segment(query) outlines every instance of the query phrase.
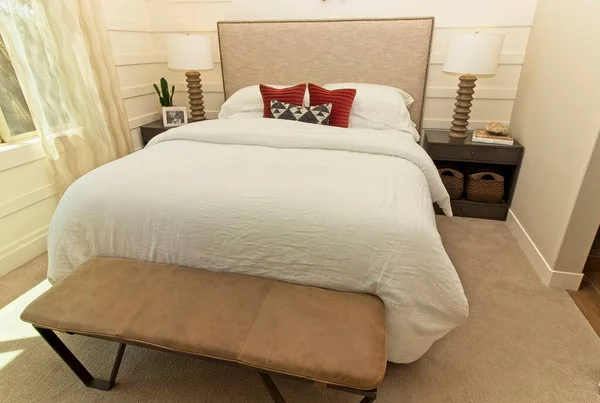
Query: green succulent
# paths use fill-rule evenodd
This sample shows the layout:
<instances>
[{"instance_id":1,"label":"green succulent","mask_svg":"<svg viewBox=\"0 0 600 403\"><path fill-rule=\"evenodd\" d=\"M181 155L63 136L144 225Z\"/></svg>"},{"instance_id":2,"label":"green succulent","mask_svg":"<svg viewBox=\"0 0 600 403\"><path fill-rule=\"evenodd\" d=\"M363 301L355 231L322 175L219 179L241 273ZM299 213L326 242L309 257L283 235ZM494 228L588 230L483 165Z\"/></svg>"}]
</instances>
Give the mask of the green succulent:
<instances>
[{"instance_id":1,"label":"green succulent","mask_svg":"<svg viewBox=\"0 0 600 403\"><path fill-rule=\"evenodd\" d=\"M173 106L173 96L175 89L174 84L171 89L171 93L169 95L169 90L167 81L164 77L160 79L160 88L154 83L153 86L158 95L161 106L166 107Z\"/></svg>"}]
</instances>

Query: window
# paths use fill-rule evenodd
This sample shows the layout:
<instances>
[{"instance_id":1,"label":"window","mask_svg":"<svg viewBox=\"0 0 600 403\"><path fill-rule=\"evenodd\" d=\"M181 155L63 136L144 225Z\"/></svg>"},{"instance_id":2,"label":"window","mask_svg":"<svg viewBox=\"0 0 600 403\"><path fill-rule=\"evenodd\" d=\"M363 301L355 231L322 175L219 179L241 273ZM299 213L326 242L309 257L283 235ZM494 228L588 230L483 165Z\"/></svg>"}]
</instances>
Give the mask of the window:
<instances>
[{"instance_id":1,"label":"window","mask_svg":"<svg viewBox=\"0 0 600 403\"><path fill-rule=\"evenodd\" d=\"M0 142L9 142L36 135L36 129L34 124L19 82L2 38L0 36Z\"/></svg>"}]
</instances>

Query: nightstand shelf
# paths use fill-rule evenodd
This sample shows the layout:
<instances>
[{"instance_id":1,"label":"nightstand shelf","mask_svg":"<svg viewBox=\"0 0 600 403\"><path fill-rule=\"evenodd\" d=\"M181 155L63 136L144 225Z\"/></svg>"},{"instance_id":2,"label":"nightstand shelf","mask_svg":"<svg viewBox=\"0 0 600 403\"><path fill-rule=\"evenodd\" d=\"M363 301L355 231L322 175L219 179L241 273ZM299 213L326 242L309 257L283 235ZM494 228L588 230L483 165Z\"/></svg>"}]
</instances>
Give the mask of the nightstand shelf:
<instances>
[{"instance_id":1,"label":"nightstand shelf","mask_svg":"<svg viewBox=\"0 0 600 403\"><path fill-rule=\"evenodd\" d=\"M517 142L511 145L480 144L471 142L471 132L465 140L449 139L447 130L425 130L424 147L438 168L453 168L467 175L474 172L489 171L502 175L505 179L505 190L503 200L499 203L485 203L469 201L464 198L451 201L454 215L459 216L499 220L505 220L508 212L513 195L524 150L522 146ZM441 210L435 205L436 212L441 215Z\"/></svg>"}]
</instances>

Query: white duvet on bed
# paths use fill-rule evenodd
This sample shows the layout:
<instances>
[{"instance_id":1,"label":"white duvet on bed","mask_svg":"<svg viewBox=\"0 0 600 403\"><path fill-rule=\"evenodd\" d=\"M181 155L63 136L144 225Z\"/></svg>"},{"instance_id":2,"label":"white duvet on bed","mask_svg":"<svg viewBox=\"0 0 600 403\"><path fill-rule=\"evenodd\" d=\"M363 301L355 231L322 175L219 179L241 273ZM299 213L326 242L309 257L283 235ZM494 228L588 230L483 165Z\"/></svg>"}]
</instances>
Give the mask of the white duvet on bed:
<instances>
[{"instance_id":1,"label":"white duvet on bed","mask_svg":"<svg viewBox=\"0 0 600 403\"><path fill-rule=\"evenodd\" d=\"M459 278L442 245L436 226L431 201L436 201L450 214L449 198L431 160L409 133L328 127L270 119L209 121L191 124L170 130L153 139L145 149L94 170L78 180L66 191L54 215L49 232L49 279L57 281L94 256L112 256L248 274L340 290L374 293L385 302L388 333L388 360L400 363L412 362L423 355L433 342L464 321L468 313L468 305Z\"/></svg>"}]
</instances>

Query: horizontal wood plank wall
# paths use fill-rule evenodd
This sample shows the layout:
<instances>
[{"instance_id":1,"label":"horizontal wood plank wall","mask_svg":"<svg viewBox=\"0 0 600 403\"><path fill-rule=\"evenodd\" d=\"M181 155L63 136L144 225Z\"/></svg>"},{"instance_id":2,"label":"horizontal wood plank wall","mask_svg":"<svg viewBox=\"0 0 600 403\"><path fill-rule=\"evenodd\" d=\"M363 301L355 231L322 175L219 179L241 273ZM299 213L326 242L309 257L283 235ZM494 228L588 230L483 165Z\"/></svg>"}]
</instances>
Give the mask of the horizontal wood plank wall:
<instances>
[{"instance_id":1,"label":"horizontal wood plank wall","mask_svg":"<svg viewBox=\"0 0 600 403\"><path fill-rule=\"evenodd\" d=\"M50 221L58 200L57 192L54 186L53 173L50 165L39 142L32 141L17 149L11 149L12 145L5 145L0 148L0 191L0 277L41 254L46 250L46 238Z\"/></svg>"},{"instance_id":2,"label":"horizontal wood plank wall","mask_svg":"<svg viewBox=\"0 0 600 403\"><path fill-rule=\"evenodd\" d=\"M202 73L207 117L215 118L223 101L222 83L216 27L218 20L353 18L365 18L434 15L436 19L423 128L448 128L450 124L458 78L443 73L442 68L447 41L454 32L475 31L506 34L505 42L497 75L492 78L478 80L471 118L472 126L477 128L492 120L509 123L537 0L493 0L488 1L460 0L449 2L442 0L405 0L396 5L386 0L373 0L366 2L359 0L304 0L301 7L294 0L131 0L127 2L104 0L106 18L130 122L131 129L159 118L158 110L159 106L152 85L163 75L176 87L175 104L187 105L185 79L184 72L167 70L164 32L185 32L206 34L212 36L215 70ZM277 44L265 44L276 48Z\"/></svg>"},{"instance_id":3,"label":"horizontal wood plank wall","mask_svg":"<svg viewBox=\"0 0 600 403\"><path fill-rule=\"evenodd\" d=\"M102 5L112 49L122 90L132 138L136 149L142 148L141 134L138 126L160 119L160 104L151 84L158 83L161 77L166 76L168 72L162 34L155 34L156 26L152 19L152 12L153 0L102 0Z\"/></svg>"}]
</instances>

